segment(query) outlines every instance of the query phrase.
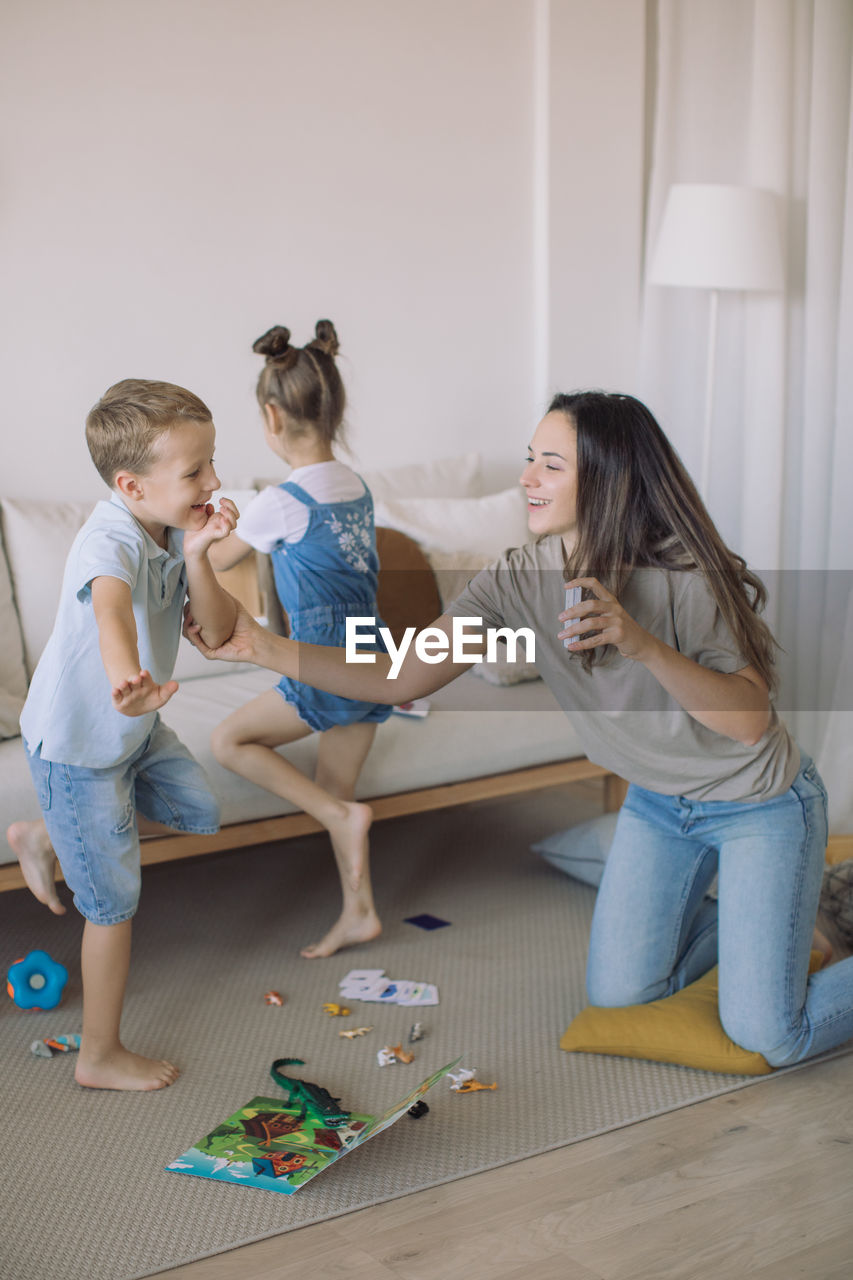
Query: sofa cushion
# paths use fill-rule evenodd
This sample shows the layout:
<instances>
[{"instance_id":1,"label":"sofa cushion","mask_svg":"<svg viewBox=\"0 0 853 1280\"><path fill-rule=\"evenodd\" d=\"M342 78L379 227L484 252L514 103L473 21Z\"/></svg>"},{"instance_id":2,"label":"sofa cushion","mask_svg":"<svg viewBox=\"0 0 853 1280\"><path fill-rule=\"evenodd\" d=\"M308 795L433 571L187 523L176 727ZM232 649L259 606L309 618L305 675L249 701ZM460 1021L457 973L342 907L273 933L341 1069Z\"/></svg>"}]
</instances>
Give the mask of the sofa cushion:
<instances>
[{"instance_id":1,"label":"sofa cushion","mask_svg":"<svg viewBox=\"0 0 853 1280\"><path fill-rule=\"evenodd\" d=\"M671 996L640 1005L611 1008L588 1006L577 1015L559 1041L560 1047L569 1052L597 1053L671 1063L709 1071L749 1075L767 1075L772 1069L761 1054L743 1049L727 1036L720 1022L718 1010L718 971L716 967L699 979Z\"/></svg>"},{"instance_id":2,"label":"sofa cushion","mask_svg":"<svg viewBox=\"0 0 853 1280\"><path fill-rule=\"evenodd\" d=\"M74 538L99 499L67 503L50 503L40 500L4 499L0 508L19 614L25 664L24 679L32 673L53 628L67 555ZM240 599L253 613L259 609L257 582L252 567L247 562L220 575L223 585ZM187 643L181 646L174 677L179 680L193 678L204 670L205 660ZM3 597L2 566L0 566L0 617L7 618L2 603ZM0 694L8 687L3 676L4 658L0 656Z\"/></svg>"},{"instance_id":3,"label":"sofa cushion","mask_svg":"<svg viewBox=\"0 0 853 1280\"><path fill-rule=\"evenodd\" d=\"M481 459L477 452L462 455L378 469L364 469L354 460L351 466L369 487L375 502L404 497L447 497L460 498L478 496L481 491ZM258 477L253 481L257 489L281 484L287 477L283 474L276 477Z\"/></svg>"},{"instance_id":4,"label":"sofa cushion","mask_svg":"<svg viewBox=\"0 0 853 1280\"><path fill-rule=\"evenodd\" d=\"M527 526L526 500L519 485L498 493L469 498L402 498L377 502L376 523L401 531L418 542L427 551L484 553L496 559L507 547L523 545L532 538Z\"/></svg>"},{"instance_id":5,"label":"sofa cushion","mask_svg":"<svg viewBox=\"0 0 853 1280\"><path fill-rule=\"evenodd\" d=\"M773 1069L760 1053L744 1049L729 1038L720 1021L718 1007L719 970L716 966L700 978L672 995L645 1004L610 1008L588 1006L577 1015L561 1038L560 1047L566 1051L604 1054L670 1063L708 1071L754 1076L770 1073ZM809 973L819 970L824 960L819 951L811 951Z\"/></svg>"},{"instance_id":6,"label":"sofa cushion","mask_svg":"<svg viewBox=\"0 0 853 1280\"><path fill-rule=\"evenodd\" d=\"M393 715L379 727L356 787L358 798L399 793L584 755L582 745L568 720L543 682L496 689L466 673L430 697L429 715L422 719ZM227 664L227 672L185 681L161 714L203 766L221 804L223 825L294 812L294 806L218 765L210 748L210 732L223 718L275 684L275 673L239 664ZM14 861L14 856L1 837L8 823L40 814L21 739L0 743L0 863ZM313 734L280 750L282 754L310 776L314 774L318 735Z\"/></svg>"},{"instance_id":7,"label":"sofa cushion","mask_svg":"<svg viewBox=\"0 0 853 1280\"><path fill-rule=\"evenodd\" d=\"M18 722L27 691L27 673L24 660L23 641L12 589L12 584L4 549L0 541L0 738L18 737L20 730Z\"/></svg>"},{"instance_id":8,"label":"sofa cushion","mask_svg":"<svg viewBox=\"0 0 853 1280\"><path fill-rule=\"evenodd\" d=\"M463 455L381 469L356 469L370 489L375 502L404 498L462 498L478 496L481 491L481 459L478 453L472 452Z\"/></svg>"},{"instance_id":9,"label":"sofa cushion","mask_svg":"<svg viewBox=\"0 0 853 1280\"><path fill-rule=\"evenodd\" d=\"M31 676L53 627L67 555L76 534L90 514L98 498L87 501L50 503L43 500L4 499L0 507L3 531L19 617L27 672Z\"/></svg>"},{"instance_id":10,"label":"sofa cushion","mask_svg":"<svg viewBox=\"0 0 853 1280\"><path fill-rule=\"evenodd\" d=\"M380 725L357 784L356 798L400 793L583 755L581 743L544 683L494 689L466 673L430 697L430 712L422 719L393 715ZM228 678L188 679L160 713L203 766L222 807L223 825L293 812L295 806L218 765L210 748L210 731L226 716L276 684L276 674L255 668L237 669ZM311 777L314 773L318 735L312 734L280 749L282 755Z\"/></svg>"}]
</instances>

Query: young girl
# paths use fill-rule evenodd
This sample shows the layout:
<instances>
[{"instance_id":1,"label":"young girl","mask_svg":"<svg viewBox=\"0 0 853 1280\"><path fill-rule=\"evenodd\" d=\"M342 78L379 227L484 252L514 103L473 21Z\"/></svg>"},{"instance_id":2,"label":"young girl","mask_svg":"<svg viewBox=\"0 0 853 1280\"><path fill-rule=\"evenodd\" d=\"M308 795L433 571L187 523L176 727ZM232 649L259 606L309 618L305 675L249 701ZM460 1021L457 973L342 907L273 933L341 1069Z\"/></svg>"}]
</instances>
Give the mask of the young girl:
<instances>
[{"instance_id":1,"label":"young girl","mask_svg":"<svg viewBox=\"0 0 853 1280\"><path fill-rule=\"evenodd\" d=\"M267 358L257 385L267 444L292 470L287 483L265 489L247 507L234 533L217 547L212 563L217 570L233 566L254 549L271 554L277 591L294 639L327 646L344 644L346 615L376 616L377 559L371 495L357 475L334 457L333 446L340 435L346 395L335 361L339 341L331 321L317 321L315 339L302 348L291 346L289 329L275 326L254 343L253 350ZM329 832L341 879L344 906L338 920L321 940L300 952L307 958L330 956L341 947L373 939L382 931L373 900L368 864L368 832L373 814L368 805L353 801L354 788L379 723L388 718L391 707L321 692L286 676L277 685L228 717L213 733L212 746L217 759L228 768L288 800L317 819ZM274 749L315 732L320 734L315 778L311 781Z\"/></svg>"},{"instance_id":2,"label":"young girl","mask_svg":"<svg viewBox=\"0 0 853 1280\"><path fill-rule=\"evenodd\" d=\"M812 761L802 756L772 705L774 641L760 615L765 589L721 540L683 466L648 409L632 397L591 392L556 396L534 435L521 481L528 493L529 529L540 537L479 573L435 625L450 635L453 616L481 617L485 626L535 627L537 667L578 730L590 757L630 781L594 911L587 978L589 1000L601 1006L646 1002L675 992L719 962L719 1012L730 1038L780 1067L829 1049L853 1036L853 957L808 977L809 950L816 918L827 832L825 791ZM344 651L301 645L262 633L243 612L229 642L211 655L252 661L336 692L393 701L423 696L449 681L469 664L423 665L411 647L396 681L386 681L387 658L349 668ZM568 609L562 607L562 585L581 588L585 598ZM704 895L715 873L719 873L718 904Z\"/></svg>"}]
</instances>

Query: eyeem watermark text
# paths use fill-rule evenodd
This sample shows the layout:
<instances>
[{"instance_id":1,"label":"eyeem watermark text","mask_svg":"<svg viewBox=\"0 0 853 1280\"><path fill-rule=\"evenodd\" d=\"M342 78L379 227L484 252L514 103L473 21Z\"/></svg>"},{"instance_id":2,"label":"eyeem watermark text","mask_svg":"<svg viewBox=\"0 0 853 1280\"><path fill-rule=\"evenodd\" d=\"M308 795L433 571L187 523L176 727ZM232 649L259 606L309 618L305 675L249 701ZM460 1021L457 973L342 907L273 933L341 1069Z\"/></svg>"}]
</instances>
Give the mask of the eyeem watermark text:
<instances>
[{"instance_id":1,"label":"eyeem watermark text","mask_svg":"<svg viewBox=\"0 0 853 1280\"><path fill-rule=\"evenodd\" d=\"M497 642L505 643L507 656L510 661L516 660L519 641L523 641L526 662L535 662L535 636L532 628L484 628L481 617L453 617L451 637L437 627L427 627L419 631L414 627L406 628L398 647L387 627L377 627L374 616L356 616L346 618L345 649L347 663L375 663L376 652L359 652L359 645L375 644L378 635L386 647L391 660L389 678L396 679L413 641L415 654L421 662L438 664L450 656L454 663L476 662L485 656L487 662L494 662L498 657ZM484 656L483 638L487 642Z\"/></svg>"}]
</instances>

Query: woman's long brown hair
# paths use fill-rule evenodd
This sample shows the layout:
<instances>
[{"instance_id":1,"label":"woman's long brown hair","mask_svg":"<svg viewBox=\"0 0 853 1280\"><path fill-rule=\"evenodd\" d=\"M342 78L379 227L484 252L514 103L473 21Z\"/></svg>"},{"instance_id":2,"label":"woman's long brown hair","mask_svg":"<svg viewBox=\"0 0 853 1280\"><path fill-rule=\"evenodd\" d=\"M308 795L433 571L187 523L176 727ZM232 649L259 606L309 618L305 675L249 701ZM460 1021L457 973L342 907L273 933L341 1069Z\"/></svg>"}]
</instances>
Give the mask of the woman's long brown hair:
<instances>
[{"instance_id":1,"label":"woman's long brown hair","mask_svg":"<svg viewBox=\"0 0 853 1280\"><path fill-rule=\"evenodd\" d=\"M722 540L682 462L650 411L635 397L591 391L555 395L547 411L564 413L577 432L577 541L566 568L569 577L595 576L618 598L632 572L639 567L696 570L707 575L709 588L747 663L759 672L771 690L776 686L775 664L776 642L760 614L767 600L764 584ZM592 650L581 655L588 670L604 651Z\"/></svg>"}]
</instances>

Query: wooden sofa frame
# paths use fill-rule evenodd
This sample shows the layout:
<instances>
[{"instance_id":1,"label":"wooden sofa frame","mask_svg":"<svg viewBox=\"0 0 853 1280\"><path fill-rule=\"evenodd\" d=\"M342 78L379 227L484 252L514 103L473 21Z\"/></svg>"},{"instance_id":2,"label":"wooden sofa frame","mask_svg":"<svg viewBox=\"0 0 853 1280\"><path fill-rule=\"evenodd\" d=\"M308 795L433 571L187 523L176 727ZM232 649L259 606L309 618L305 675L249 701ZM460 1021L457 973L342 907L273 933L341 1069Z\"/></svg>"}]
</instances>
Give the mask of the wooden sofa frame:
<instances>
[{"instance_id":1,"label":"wooden sofa frame","mask_svg":"<svg viewBox=\"0 0 853 1280\"><path fill-rule=\"evenodd\" d=\"M603 808L614 811L621 805L626 785L613 774L581 757L448 784L430 787L369 799L376 821L479 801L520 794L592 779L603 780ZM141 843L141 861L143 866L189 857L194 857L297 837L322 831L322 825L307 814L301 812L229 825L210 835L178 834L144 839ZM0 892L26 887L18 863L0 866ZM57 866L57 880L62 878Z\"/></svg>"}]
</instances>

